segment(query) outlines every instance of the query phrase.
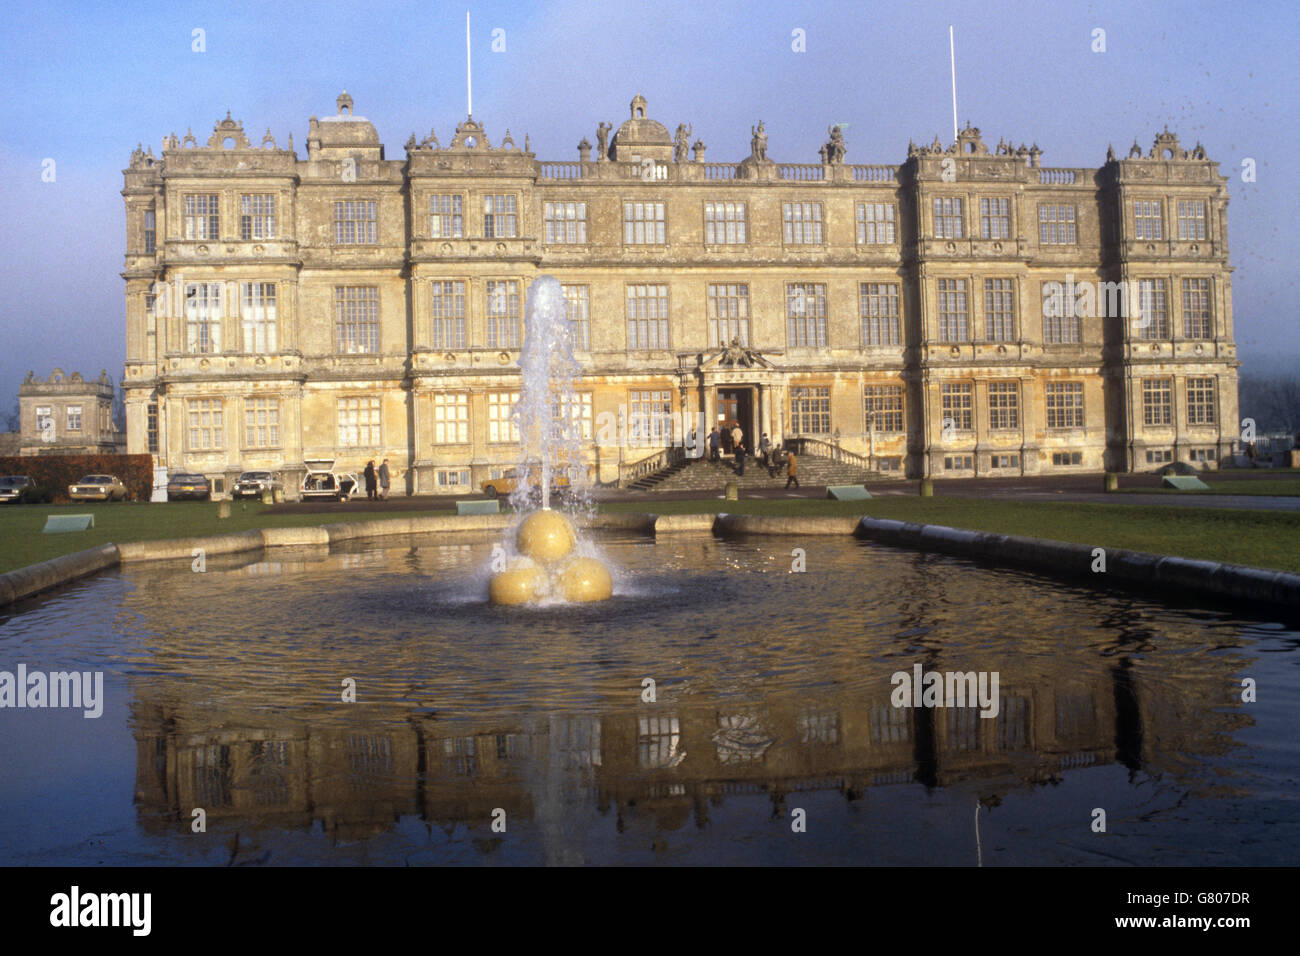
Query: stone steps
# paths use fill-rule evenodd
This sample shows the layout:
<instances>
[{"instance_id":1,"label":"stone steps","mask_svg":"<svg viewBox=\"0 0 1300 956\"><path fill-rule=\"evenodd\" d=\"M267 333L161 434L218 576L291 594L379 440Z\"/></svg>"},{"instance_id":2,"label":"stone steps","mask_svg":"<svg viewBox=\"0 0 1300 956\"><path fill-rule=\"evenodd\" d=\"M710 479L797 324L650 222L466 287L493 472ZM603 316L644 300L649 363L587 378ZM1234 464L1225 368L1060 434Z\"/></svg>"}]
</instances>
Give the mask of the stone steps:
<instances>
[{"instance_id":1,"label":"stone steps","mask_svg":"<svg viewBox=\"0 0 1300 956\"><path fill-rule=\"evenodd\" d=\"M652 489L672 476L677 474L692 463L690 459L685 459L651 475L640 478L628 485L628 489L644 491Z\"/></svg>"},{"instance_id":2,"label":"stone steps","mask_svg":"<svg viewBox=\"0 0 1300 956\"><path fill-rule=\"evenodd\" d=\"M720 492L728 482L735 482L742 488L780 488L787 482L783 471L778 471L774 479L753 457L747 457L744 477L736 476L733 457L716 463L703 459L685 462L634 483L630 488L658 492L680 492L685 491ZM798 479L802 486L818 486L836 484L861 484L873 477L872 473L855 466L809 455L798 457ZM652 484L642 486L651 478L656 479Z\"/></svg>"}]
</instances>

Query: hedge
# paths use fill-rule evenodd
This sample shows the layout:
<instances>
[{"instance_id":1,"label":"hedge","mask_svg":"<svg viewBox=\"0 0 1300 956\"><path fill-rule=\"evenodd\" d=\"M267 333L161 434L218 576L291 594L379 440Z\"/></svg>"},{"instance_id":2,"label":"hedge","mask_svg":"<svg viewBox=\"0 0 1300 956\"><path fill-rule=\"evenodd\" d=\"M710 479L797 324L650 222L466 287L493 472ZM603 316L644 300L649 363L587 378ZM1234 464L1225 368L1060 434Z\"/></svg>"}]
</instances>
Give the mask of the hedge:
<instances>
[{"instance_id":1,"label":"hedge","mask_svg":"<svg viewBox=\"0 0 1300 956\"><path fill-rule=\"evenodd\" d=\"M67 488L86 475L95 474L115 475L126 485L129 500L149 501L152 491L154 462L151 454L86 454L78 455L0 456L0 475L26 475L39 484L51 484L56 502L68 501Z\"/></svg>"}]
</instances>

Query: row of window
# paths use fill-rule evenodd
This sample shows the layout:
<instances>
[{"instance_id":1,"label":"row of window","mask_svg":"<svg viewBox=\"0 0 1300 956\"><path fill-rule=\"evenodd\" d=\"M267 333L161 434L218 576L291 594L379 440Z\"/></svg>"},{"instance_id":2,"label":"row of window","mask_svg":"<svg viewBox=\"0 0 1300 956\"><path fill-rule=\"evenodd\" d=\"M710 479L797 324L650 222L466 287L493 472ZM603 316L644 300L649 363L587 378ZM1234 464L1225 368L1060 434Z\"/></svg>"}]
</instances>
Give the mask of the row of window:
<instances>
[{"instance_id":1,"label":"row of window","mask_svg":"<svg viewBox=\"0 0 1300 956\"><path fill-rule=\"evenodd\" d=\"M335 349L344 354L371 354L379 351L378 287L335 287ZM626 286L627 348L632 351L671 348L668 285L638 282ZM900 287L896 282L860 282L858 302L862 346L890 346L902 343ZM737 339L744 345L750 345L749 287L747 283L709 283L706 292L706 316L709 346L713 349ZM828 344L827 295L824 283L791 283L786 286L787 346L825 348ZM267 282L240 283L239 325L244 352L269 353L277 350L276 284ZM190 283L185 286L185 349L193 353L221 352L221 283ZM431 287L431 346L436 349L462 349L468 346L466 280L434 280ZM486 347L516 349L521 345L521 292L518 280L486 281ZM937 342L968 343L974 338L967 279L938 279L937 284ZM983 342L1017 341L1015 282L1009 278L983 279L984 309ZM1181 279L1183 338L1210 339L1214 329L1208 278ZM1139 279L1142 339L1168 339L1171 333L1166 279ZM1074 344L1082 342L1082 318L1060 292L1058 307L1043 310L1043 343ZM575 349L590 350L590 291L586 285L563 285ZM146 308L151 311L153 296L146 296Z\"/></svg>"},{"instance_id":2,"label":"row of window","mask_svg":"<svg viewBox=\"0 0 1300 956\"><path fill-rule=\"evenodd\" d=\"M336 440L339 448L379 448L382 444L381 400L376 396L350 396L336 399ZM188 399L185 412L188 450L194 452L225 450L227 442L226 401L219 398ZM275 397L251 397L243 400L242 448L271 449L281 446L280 400ZM439 445L469 442L469 395L465 393L439 393L434 395L433 410L434 443ZM512 414L521 394L517 391L491 391L487 395L488 441L493 442L519 442L518 424ZM586 439L592 438L591 394L575 395L569 412L578 432ZM157 452L157 405L152 403L148 409L147 429L151 451ZM633 392L635 409L641 393ZM557 403L555 414L560 417L561 411Z\"/></svg>"},{"instance_id":3,"label":"row of window","mask_svg":"<svg viewBox=\"0 0 1300 956\"><path fill-rule=\"evenodd\" d=\"M944 471L974 471L974 455L946 455L943 460ZM995 470L1020 469L1020 456L1016 454L991 454L990 459L990 469ZM1082 453L1077 451L1071 452L1052 452L1052 467L1078 466L1082 464ZM1217 450L1213 448L1194 448L1188 450L1188 461L1200 463L1214 463L1217 459ZM1144 453L1147 464L1171 463L1174 459L1174 451L1170 448L1164 449L1149 449Z\"/></svg>"},{"instance_id":4,"label":"row of window","mask_svg":"<svg viewBox=\"0 0 1300 956\"><path fill-rule=\"evenodd\" d=\"M984 239L1010 239L1013 233L1010 197L979 198L977 233L974 222L968 224L964 197L933 197L933 237L958 240L972 234ZM375 200L337 200L333 205L335 245L373 244L377 243L377 204ZM623 202L623 243L629 245L666 245L666 202L637 200ZM743 245L748 242L747 205L744 201L705 201L704 210L705 243L711 245ZM542 204L546 244L584 244L588 242L586 201L547 201ZM823 202L782 202L782 235L786 245L819 245L825 242ZM898 243L897 206L892 202L856 202L857 243L866 245ZM438 194L429 197L428 235L434 238L462 238L466 236L465 198L458 194ZM1041 245L1077 245L1077 207L1070 204L1038 204L1038 240ZM275 195L247 194L240 197L239 237L246 240L276 237ZM188 194L184 196L184 238L216 240L221 236L217 194ZM513 193L482 196L482 237L509 238L519 236L517 197ZM1139 239L1162 239L1165 233L1163 200L1138 200L1133 203L1134 235ZM1207 235L1205 200L1177 200L1176 236L1185 240L1204 240ZM156 229L153 210L145 212L145 252L154 252Z\"/></svg>"},{"instance_id":5,"label":"row of window","mask_svg":"<svg viewBox=\"0 0 1300 956\"><path fill-rule=\"evenodd\" d=\"M82 431L83 405L70 405L65 407L65 431ZM46 432L54 427L54 418L52 406L36 406L35 411L36 423L38 432Z\"/></svg>"},{"instance_id":6,"label":"row of window","mask_svg":"<svg viewBox=\"0 0 1300 956\"><path fill-rule=\"evenodd\" d=\"M1048 429L1085 428L1083 382L1054 382L1044 384L1045 424ZM944 430L974 431L974 384L969 381L941 384L941 407ZM1019 383L1014 381L990 381L988 385L988 418L990 430L1018 429L1020 425L1019 408ZM1217 382L1212 376L1186 379L1186 425L1215 425L1217 421ZM1172 425L1174 421L1173 379L1142 379L1143 423L1147 426Z\"/></svg>"},{"instance_id":7,"label":"row of window","mask_svg":"<svg viewBox=\"0 0 1300 956\"><path fill-rule=\"evenodd\" d=\"M631 441L669 441L674 438L675 418L670 390L630 390L628 404L628 434ZM337 443L340 448L376 448L382 446L380 398L369 396L337 399ZM436 392L432 397L432 440L435 445L467 444L471 441L469 392ZM790 389L790 423L793 434L823 435L832 433L830 386L795 386ZM226 448L224 401L220 398L189 399L186 409L189 451L212 451ZM896 435L905 431L904 390L902 385L875 384L864 388L864 422L867 432ZM279 399L259 396L243 400L243 446L250 449L277 448L281 443ZM1048 429L1084 428L1085 424L1083 382L1047 382L1044 390L1045 424ZM974 430L974 382L943 383L940 389L943 432ZM1020 383L1015 381L987 382L989 430L1020 429ZM519 429L513 413L519 398L519 391L491 391L486 394L489 443L519 442ZM1187 425L1214 425L1217 420L1217 390L1214 378L1191 378L1186 381ZM1171 425L1174 419L1172 379L1142 380L1144 425ZM590 441L593 434L592 393L577 393L568 408L575 433ZM156 451L157 407L150 405L148 426L152 451ZM557 401L551 413L557 422L564 420L564 410Z\"/></svg>"}]
</instances>

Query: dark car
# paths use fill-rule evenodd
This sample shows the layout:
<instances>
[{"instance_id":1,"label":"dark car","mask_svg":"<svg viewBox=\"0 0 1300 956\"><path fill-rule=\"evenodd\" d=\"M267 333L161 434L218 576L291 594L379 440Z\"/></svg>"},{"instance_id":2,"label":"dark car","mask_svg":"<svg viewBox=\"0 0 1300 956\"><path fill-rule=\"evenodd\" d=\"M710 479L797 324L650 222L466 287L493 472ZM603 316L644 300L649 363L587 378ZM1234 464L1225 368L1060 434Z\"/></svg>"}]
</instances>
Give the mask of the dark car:
<instances>
[{"instance_id":1,"label":"dark car","mask_svg":"<svg viewBox=\"0 0 1300 956\"><path fill-rule=\"evenodd\" d=\"M34 485L28 476L2 476L0 480L0 502L19 502L23 500L23 490Z\"/></svg>"},{"instance_id":2,"label":"dark car","mask_svg":"<svg viewBox=\"0 0 1300 956\"><path fill-rule=\"evenodd\" d=\"M238 499L247 497L260 498L264 492L273 492L281 490L281 485L269 471L248 471L241 474L232 487L232 497Z\"/></svg>"},{"instance_id":3,"label":"dark car","mask_svg":"<svg viewBox=\"0 0 1300 956\"><path fill-rule=\"evenodd\" d=\"M201 474L180 473L170 476L167 487L167 496L169 501L185 499L209 500L211 496L211 487L207 477Z\"/></svg>"}]
</instances>

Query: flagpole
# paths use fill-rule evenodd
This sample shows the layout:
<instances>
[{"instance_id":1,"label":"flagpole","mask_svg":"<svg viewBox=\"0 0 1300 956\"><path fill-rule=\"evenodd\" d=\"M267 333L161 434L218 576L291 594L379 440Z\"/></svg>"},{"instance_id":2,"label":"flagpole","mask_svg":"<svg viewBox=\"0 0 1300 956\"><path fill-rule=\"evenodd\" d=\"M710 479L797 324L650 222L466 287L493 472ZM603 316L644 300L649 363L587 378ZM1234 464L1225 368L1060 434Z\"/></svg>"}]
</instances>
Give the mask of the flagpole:
<instances>
[{"instance_id":1,"label":"flagpole","mask_svg":"<svg viewBox=\"0 0 1300 956\"><path fill-rule=\"evenodd\" d=\"M471 61L470 28L470 12L466 11L466 45L467 67L467 116L472 118L472 84Z\"/></svg>"},{"instance_id":2,"label":"flagpole","mask_svg":"<svg viewBox=\"0 0 1300 956\"><path fill-rule=\"evenodd\" d=\"M950 22L948 28L948 64L953 76L953 142L957 143L957 45L953 39L953 26ZM468 12L465 16L469 16Z\"/></svg>"}]
</instances>

